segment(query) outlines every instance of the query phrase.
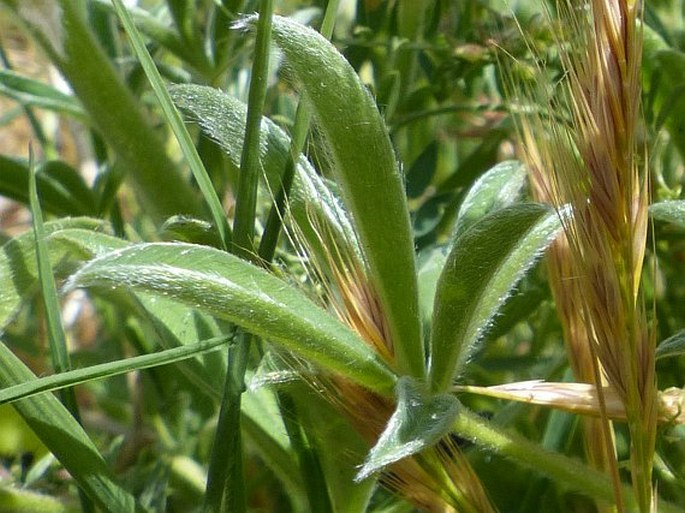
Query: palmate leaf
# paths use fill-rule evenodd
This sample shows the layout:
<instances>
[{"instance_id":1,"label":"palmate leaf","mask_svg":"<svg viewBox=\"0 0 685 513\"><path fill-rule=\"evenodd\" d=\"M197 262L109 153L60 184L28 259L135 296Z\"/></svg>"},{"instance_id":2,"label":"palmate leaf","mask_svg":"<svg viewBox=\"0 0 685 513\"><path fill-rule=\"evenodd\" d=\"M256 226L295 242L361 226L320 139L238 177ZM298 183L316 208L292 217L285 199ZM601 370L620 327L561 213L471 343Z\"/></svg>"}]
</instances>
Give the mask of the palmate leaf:
<instances>
[{"instance_id":1,"label":"palmate leaf","mask_svg":"<svg viewBox=\"0 0 685 513\"><path fill-rule=\"evenodd\" d=\"M129 311L152 325L167 350L119 362L113 368L108 364L81 369L72 372L39 379L27 374L21 381L4 383L3 400L9 400L105 377L151 364L176 360L178 368L203 392L215 400L219 400L225 368L225 357L211 351L212 342L195 343L201 337L214 336L218 329L213 319L189 307L165 298L145 293L137 293L131 298L117 294L108 294L106 299L117 304L121 311ZM129 245L127 241L96 231L106 229L106 224L96 220L82 218L46 223L50 255L53 262L61 261L68 255L67 266L60 267L58 276L63 276L75 264ZM297 495L302 493L297 471L287 445L271 429L279 419L275 417L261 423L257 419L265 416L256 406L262 399L252 392L244 398L243 427L244 434L254 441L264 459L288 489ZM16 237L3 248L4 253L0 254L0 271L12 264L17 273L0 273L5 282L0 293L0 310L4 315L4 322L9 321L27 295L37 288L36 260L32 242L33 234L27 234ZM8 358L10 367L16 359L5 345L0 345L0 358ZM196 351L202 347L210 351L199 357ZM32 426L35 432L42 437L41 430ZM196 358L185 359L195 354ZM55 397L46 395L51 401ZM20 404L29 403L33 398Z\"/></svg>"},{"instance_id":2,"label":"palmate leaf","mask_svg":"<svg viewBox=\"0 0 685 513\"><path fill-rule=\"evenodd\" d=\"M135 291L149 292L180 301L212 315L233 322L248 331L280 345L308 359L384 394L389 394L396 379L376 354L362 340L339 321L305 297L303 293L263 270L234 256L211 248L186 244L153 243L136 245L106 254L91 261L70 278L70 287L128 287Z\"/></svg>"},{"instance_id":3,"label":"palmate leaf","mask_svg":"<svg viewBox=\"0 0 685 513\"><path fill-rule=\"evenodd\" d=\"M561 227L558 213L548 207L537 204L520 204L496 211L474 224L456 240L440 277L435 297L431 341L431 356L430 373L432 390L445 391L450 387L455 376L459 374L494 317L521 278L552 241Z\"/></svg>"}]
</instances>

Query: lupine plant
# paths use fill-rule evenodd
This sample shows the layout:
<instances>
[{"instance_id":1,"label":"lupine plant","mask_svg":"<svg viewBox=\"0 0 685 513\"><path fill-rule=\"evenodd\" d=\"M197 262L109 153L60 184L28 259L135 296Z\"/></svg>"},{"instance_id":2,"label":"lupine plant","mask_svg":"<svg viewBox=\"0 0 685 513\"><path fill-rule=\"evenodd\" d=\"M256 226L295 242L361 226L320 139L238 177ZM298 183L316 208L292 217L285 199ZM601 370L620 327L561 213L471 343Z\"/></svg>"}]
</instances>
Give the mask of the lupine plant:
<instances>
[{"instance_id":1,"label":"lupine plant","mask_svg":"<svg viewBox=\"0 0 685 513\"><path fill-rule=\"evenodd\" d=\"M0 91L17 102L16 116L30 121L34 136L25 158L0 156L0 192L27 208L31 221L19 235L7 236L0 252L0 436L9 476L0 483L0 511L388 512L683 511L685 458L682 448L682 313L678 305L685 206L681 198L683 136L678 115L685 63L673 28L662 22L670 3L654 7L627 0L549 3L538 16L532 2L512 2L512 14L501 15L499 2L342 2L202 2L42 1L1 0L0 11L19 26L70 86L66 93L22 74L3 47ZM67 161L39 115L45 110L81 123L97 172L90 183Z\"/></svg>"}]
</instances>

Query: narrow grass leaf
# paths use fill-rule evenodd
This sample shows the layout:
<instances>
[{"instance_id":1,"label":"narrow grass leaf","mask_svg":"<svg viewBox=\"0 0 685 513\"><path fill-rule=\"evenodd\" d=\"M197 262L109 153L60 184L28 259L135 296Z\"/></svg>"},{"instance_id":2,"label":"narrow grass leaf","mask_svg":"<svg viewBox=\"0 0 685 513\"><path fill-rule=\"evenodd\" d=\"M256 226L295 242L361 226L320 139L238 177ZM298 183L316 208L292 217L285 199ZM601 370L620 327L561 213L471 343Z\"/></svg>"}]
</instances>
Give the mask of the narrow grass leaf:
<instances>
[{"instance_id":1,"label":"narrow grass leaf","mask_svg":"<svg viewBox=\"0 0 685 513\"><path fill-rule=\"evenodd\" d=\"M31 210L36 250L38 277L44 303L47 328L48 342L53 369L58 373L67 371L71 369L70 357L62 320L60 303L54 279L52 268L50 264L44 224L37 188L36 171L33 158L33 150L29 146L29 205ZM69 388L59 394L62 401L78 423L81 424L81 417L74 390ZM82 510L87 513L94 512L94 506L84 489L80 486L79 494Z\"/></svg>"},{"instance_id":2,"label":"narrow grass leaf","mask_svg":"<svg viewBox=\"0 0 685 513\"><path fill-rule=\"evenodd\" d=\"M433 390L442 391L449 389L453 380L462 370L497 313L522 277L552 241L561 227L558 214L548 207L537 204L521 204L502 209L492 213L473 225L456 240L448 258L439 281L435 297L431 342L430 382Z\"/></svg>"},{"instance_id":3,"label":"narrow grass leaf","mask_svg":"<svg viewBox=\"0 0 685 513\"><path fill-rule=\"evenodd\" d=\"M6 243L0 248L0 332L11 321L21 306L22 302L37 291L37 270L34 233L28 232L15 237ZM44 223L46 236L70 228L88 229L86 233L96 233L95 230L104 229L108 225L102 221L90 218L75 218ZM70 251L69 247L56 245L50 247L49 252L50 262L53 267L60 262ZM60 266L55 269L60 276L69 271L64 266Z\"/></svg>"},{"instance_id":4,"label":"narrow grass leaf","mask_svg":"<svg viewBox=\"0 0 685 513\"><path fill-rule=\"evenodd\" d=\"M49 343L53 367L58 372L70 370L70 361L61 316L61 309L52 270L49 259L44 222L37 191L36 172L33 163L32 149L30 153L29 162L29 196L35 240L39 285L41 289L45 307ZM74 416L78 419L79 417L74 395L65 395L64 400Z\"/></svg>"},{"instance_id":5,"label":"narrow grass leaf","mask_svg":"<svg viewBox=\"0 0 685 513\"><path fill-rule=\"evenodd\" d=\"M527 173L524 165L516 161L506 161L498 164L486 172L472 185L460 206L452 236L455 240L478 220L487 214L499 209L509 206L520 200L527 180Z\"/></svg>"},{"instance_id":6,"label":"narrow grass leaf","mask_svg":"<svg viewBox=\"0 0 685 513\"><path fill-rule=\"evenodd\" d=\"M355 480L360 481L401 459L417 453L436 443L444 436L449 433L459 410L459 401L451 394L432 395L423 390L422 385L409 377L401 377L397 384L397 407L376 444L369 453Z\"/></svg>"},{"instance_id":7,"label":"narrow grass leaf","mask_svg":"<svg viewBox=\"0 0 685 513\"><path fill-rule=\"evenodd\" d=\"M81 426L54 395L45 394L17 402L13 405L33 431L60 462L98 507L105 511L115 511L125 513L136 511L135 499L112 479L110 470L95 446ZM37 378L23 362L13 354L5 344L0 344L0 389L36 380Z\"/></svg>"},{"instance_id":8,"label":"narrow grass leaf","mask_svg":"<svg viewBox=\"0 0 685 513\"><path fill-rule=\"evenodd\" d=\"M674 200L672 201L664 201L652 204L649 208L649 213L653 219L674 224L682 228L685 228L685 200Z\"/></svg>"},{"instance_id":9,"label":"narrow grass leaf","mask_svg":"<svg viewBox=\"0 0 685 513\"><path fill-rule=\"evenodd\" d=\"M369 269L370 278L379 296L389 326L399 372L421 377L425 374L425 362L420 326L414 246L403 181L384 122L371 96L353 69L332 44L315 31L285 18L275 17L273 24L273 39L284 53L290 71L311 105L320 130L324 135L330 148L335 177L341 188L344 200L352 215ZM251 25L255 18L247 18L244 23Z\"/></svg>"},{"instance_id":10,"label":"narrow grass leaf","mask_svg":"<svg viewBox=\"0 0 685 513\"><path fill-rule=\"evenodd\" d=\"M305 297L301 292L268 273L232 255L210 248L185 244L152 243L136 245L98 257L87 264L70 279L70 287L129 287L136 291L144 291L168 297L193 306L205 312L235 323L250 332L292 350L300 355L373 389L388 394L394 383L394 377L371 349L339 321Z\"/></svg>"},{"instance_id":11,"label":"narrow grass leaf","mask_svg":"<svg viewBox=\"0 0 685 513\"><path fill-rule=\"evenodd\" d=\"M229 248L231 233L223 208L211 181L198 154L192 139L170 97L162 78L153 61L129 13L121 0L113 0L114 6L121 22L130 38L132 46L140 63L144 70L156 95L166 119L175 135L184 156L203 195L205 201L211 213L213 221L219 233L225 249Z\"/></svg>"},{"instance_id":12,"label":"narrow grass leaf","mask_svg":"<svg viewBox=\"0 0 685 513\"><path fill-rule=\"evenodd\" d=\"M46 84L19 74L9 70L0 70L0 94L11 98L19 102L23 105L35 107L74 117L80 121L87 121L87 116L80 103L75 97L61 92Z\"/></svg>"},{"instance_id":13,"label":"narrow grass leaf","mask_svg":"<svg viewBox=\"0 0 685 513\"><path fill-rule=\"evenodd\" d=\"M132 357L121 360L99 364L80 369L63 372L14 385L0 390L0 404L12 402L39 394L63 389L96 380L104 379L135 371L158 366L171 364L218 349L226 345L231 336L223 336L149 354Z\"/></svg>"}]
</instances>

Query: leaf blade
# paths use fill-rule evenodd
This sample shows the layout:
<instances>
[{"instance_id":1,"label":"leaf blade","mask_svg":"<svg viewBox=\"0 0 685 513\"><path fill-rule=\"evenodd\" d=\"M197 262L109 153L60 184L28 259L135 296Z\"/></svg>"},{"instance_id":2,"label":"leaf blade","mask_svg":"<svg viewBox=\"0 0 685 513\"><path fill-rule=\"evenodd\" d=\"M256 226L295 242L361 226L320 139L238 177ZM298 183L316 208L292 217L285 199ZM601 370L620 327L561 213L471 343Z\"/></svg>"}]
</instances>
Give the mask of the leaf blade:
<instances>
[{"instance_id":1,"label":"leaf blade","mask_svg":"<svg viewBox=\"0 0 685 513\"><path fill-rule=\"evenodd\" d=\"M536 204L523 204L506 208L488 215L465 232L455 242L439 280L435 298L431 344L430 382L434 391L444 391L449 388L454 377L461 371L492 319L523 275L552 241L561 226L558 214L548 207Z\"/></svg>"},{"instance_id":2,"label":"leaf blade","mask_svg":"<svg viewBox=\"0 0 685 513\"><path fill-rule=\"evenodd\" d=\"M314 113L330 147L334 173L343 193L343 197L353 217L368 266L370 278L379 296L389 326L399 371L418 377L425 376L425 362L419 318L417 274L411 227L403 182L387 130L372 98L351 66L327 40L311 29L284 18L276 17L273 24L273 39L285 54L291 70L311 104ZM246 24L254 23L252 18L247 18Z\"/></svg>"},{"instance_id":3,"label":"leaf blade","mask_svg":"<svg viewBox=\"0 0 685 513\"><path fill-rule=\"evenodd\" d=\"M91 261L70 278L69 287L90 287L94 286L123 287L164 295L234 323L255 334L283 346L332 370L343 374L377 391L388 393L393 386L394 377L373 351L344 325L308 299L300 292L267 272L232 255L211 248L186 244L151 243L135 245L106 254Z\"/></svg>"}]
</instances>

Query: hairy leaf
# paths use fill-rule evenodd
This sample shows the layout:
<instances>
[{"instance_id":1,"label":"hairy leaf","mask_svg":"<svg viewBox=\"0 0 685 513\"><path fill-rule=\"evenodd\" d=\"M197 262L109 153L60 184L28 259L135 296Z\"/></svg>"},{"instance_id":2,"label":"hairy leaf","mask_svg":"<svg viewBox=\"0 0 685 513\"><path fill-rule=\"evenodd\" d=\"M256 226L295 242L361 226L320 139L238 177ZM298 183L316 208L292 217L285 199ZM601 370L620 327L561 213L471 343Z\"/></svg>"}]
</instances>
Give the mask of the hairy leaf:
<instances>
[{"instance_id":1,"label":"hairy leaf","mask_svg":"<svg viewBox=\"0 0 685 513\"><path fill-rule=\"evenodd\" d=\"M476 223L459 237L450 253L439 281L435 297L431 343L431 385L434 390L448 390L455 376L459 374L500 308L524 274L541 255L543 250L551 243L561 226L558 214L548 207L536 204L522 204L495 211Z\"/></svg>"},{"instance_id":2,"label":"hairy leaf","mask_svg":"<svg viewBox=\"0 0 685 513\"><path fill-rule=\"evenodd\" d=\"M362 480L392 463L416 453L436 443L450 431L459 409L459 402L452 394L430 395L423 390L420 384L408 377L402 377L397 384L397 392L398 398L397 407L377 443L368 455L364 464L355 479Z\"/></svg>"},{"instance_id":3,"label":"hairy leaf","mask_svg":"<svg viewBox=\"0 0 685 513\"><path fill-rule=\"evenodd\" d=\"M422 377L426 371L420 324L414 246L403 181L386 127L373 99L354 70L329 41L313 30L285 18L275 17L272 38L285 55L289 69L311 105L320 129L329 145L335 178L341 188L344 200L352 215L374 287L380 298L389 326L399 371ZM245 19L247 26L254 23L253 17Z\"/></svg>"},{"instance_id":4,"label":"hairy leaf","mask_svg":"<svg viewBox=\"0 0 685 513\"><path fill-rule=\"evenodd\" d=\"M394 377L373 351L343 324L308 299L300 292L274 276L234 256L211 248L186 244L153 243L137 245L103 255L88 263L70 279L70 287L129 287L134 290L158 294L193 306L203 311L235 323L248 331L285 347L329 369L342 374L376 390L387 393L394 383Z\"/></svg>"}]
</instances>

